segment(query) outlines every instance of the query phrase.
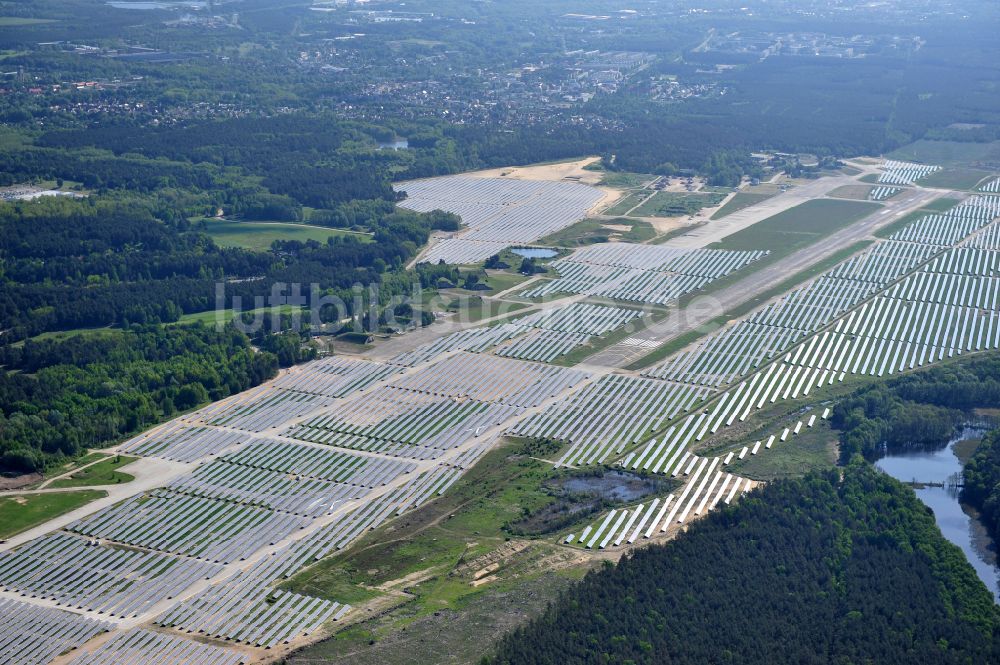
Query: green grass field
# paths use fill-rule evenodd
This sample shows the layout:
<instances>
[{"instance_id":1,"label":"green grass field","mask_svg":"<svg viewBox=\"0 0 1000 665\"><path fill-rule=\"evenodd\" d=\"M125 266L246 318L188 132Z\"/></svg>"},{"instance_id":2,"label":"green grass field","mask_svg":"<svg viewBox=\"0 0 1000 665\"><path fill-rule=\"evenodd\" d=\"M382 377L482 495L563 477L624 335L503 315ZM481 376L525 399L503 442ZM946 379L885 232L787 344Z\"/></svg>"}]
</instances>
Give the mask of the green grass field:
<instances>
[{"instance_id":1,"label":"green grass field","mask_svg":"<svg viewBox=\"0 0 1000 665\"><path fill-rule=\"evenodd\" d=\"M55 22L53 19L47 19L7 16L0 16L0 27L12 27L45 24Z\"/></svg>"},{"instance_id":2,"label":"green grass field","mask_svg":"<svg viewBox=\"0 0 1000 665\"><path fill-rule=\"evenodd\" d=\"M17 495L0 497L0 538L7 538L58 516L76 509L92 501L107 496L106 492L95 490L83 490L83 491Z\"/></svg>"},{"instance_id":3,"label":"green grass field","mask_svg":"<svg viewBox=\"0 0 1000 665\"><path fill-rule=\"evenodd\" d=\"M304 593L358 603L379 594L377 587L424 570L436 575L440 582L424 590L423 609L439 609L452 603L458 597L474 592L466 580L450 580L448 573L462 563L493 550L504 543L508 536L503 530L504 525L523 516L525 509L536 510L553 500L542 488L542 482L554 474L551 464L520 455L512 459L520 444L508 443L489 452L444 495L414 512L390 522L364 537L347 551L325 559L291 578L283 587Z\"/></svg>"},{"instance_id":4,"label":"green grass field","mask_svg":"<svg viewBox=\"0 0 1000 665\"><path fill-rule=\"evenodd\" d=\"M629 193L617 201L612 206L605 210L603 214L608 215L622 215L626 214L633 208L640 204L649 193L643 191Z\"/></svg>"},{"instance_id":5,"label":"green grass field","mask_svg":"<svg viewBox=\"0 0 1000 665\"><path fill-rule=\"evenodd\" d=\"M704 208L717 205L725 198L725 194L715 193L700 194L696 193L678 193L661 191L656 193L652 197L630 213L637 217L674 217L694 214Z\"/></svg>"},{"instance_id":6,"label":"green grass field","mask_svg":"<svg viewBox=\"0 0 1000 665\"><path fill-rule=\"evenodd\" d=\"M743 460L734 461L728 471L756 480L768 481L788 477L798 477L809 471L827 469L835 466L838 434L830 429L828 422L819 420L812 428L803 427L798 435L790 435L786 442L775 441L770 449L765 449L763 445L756 456L748 454ZM785 423L780 427L773 428L767 433L780 435L784 426L794 427L794 422ZM752 447L753 442L746 442Z\"/></svg>"},{"instance_id":7,"label":"green grass field","mask_svg":"<svg viewBox=\"0 0 1000 665\"><path fill-rule=\"evenodd\" d=\"M500 293L518 285L529 279L529 276L514 272L500 271L489 271L487 274L487 283L490 287L490 294Z\"/></svg>"},{"instance_id":8,"label":"green grass field","mask_svg":"<svg viewBox=\"0 0 1000 665\"><path fill-rule=\"evenodd\" d=\"M226 309L221 311L221 316L217 315L217 310L212 310L182 315L177 321L167 325L183 325L197 323L199 322L208 326L212 326L219 322L220 318L223 323L227 323L233 318L235 311L231 309ZM274 308L270 307L265 307L246 311L240 313L256 316L261 314L270 315ZM289 305L283 305L278 308L279 314L290 314L293 310L293 306ZM309 309L302 308L302 316L304 321L308 319L309 315Z\"/></svg>"},{"instance_id":9,"label":"green grass field","mask_svg":"<svg viewBox=\"0 0 1000 665\"><path fill-rule=\"evenodd\" d=\"M712 220L720 219L726 216L757 204L774 196L774 193L744 192L741 191L711 216Z\"/></svg>"},{"instance_id":10,"label":"green grass field","mask_svg":"<svg viewBox=\"0 0 1000 665\"><path fill-rule=\"evenodd\" d=\"M978 169L959 167L951 167L937 171L917 181L918 184L928 187L964 190L972 190L982 181L992 175L992 172Z\"/></svg>"},{"instance_id":11,"label":"green grass field","mask_svg":"<svg viewBox=\"0 0 1000 665\"><path fill-rule=\"evenodd\" d=\"M834 190L827 195L834 198L867 201L873 188L866 185L845 185Z\"/></svg>"},{"instance_id":12,"label":"green grass field","mask_svg":"<svg viewBox=\"0 0 1000 665\"><path fill-rule=\"evenodd\" d=\"M1000 161L1000 141L989 143L920 140L889 153L888 157L894 159L946 166L970 166L980 162L995 162Z\"/></svg>"},{"instance_id":13,"label":"green grass field","mask_svg":"<svg viewBox=\"0 0 1000 665\"><path fill-rule=\"evenodd\" d=\"M65 478L52 482L49 487L56 488L80 487L124 483L132 481L134 477L117 469L133 462L137 458L115 455L107 457L103 460L82 469Z\"/></svg>"},{"instance_id":14,"label":"green grass field","mask_svg":"<svg viewBox=\"0 0 1000 665\"><path fill-rule=\"evenodd\" d=\"M302 241L313 240L323 243L331 236L352 236L367 242L372 238L365 234L302 224L261 222L248 222L228 220L206 219L207 233L222 247L240 247L256 251L267 251L274 240L293 240Z\"/></svg>"},{"instance_id":15,"label":"green grass field","mask_svg":"<svg viewBox=\"0 0 1000 665\"><path fill-rule=\"evenodd\" d=\"M713 248L741 250L758 249L769 249L772 253L768 258L787 255L861 219L877 211L881 207L874 203L845 200L818 199L809 201L782 212L735 233L712 245Z\"/></svg>"},{"instance_id":16,"label":"green grass field","mask_svg":"<svg viewBox=\"0 0 1000 665\"><path fill-rule=\"evenodd\" d=\"M99 328L85 328L62 331L51 331L38 334L30 339L37 342L48 340L57 341L63 341L69 338L79 335L87 337L102 337L123 334L121 329L105 327ZM24 341L15 343L14 346L22 345Z\"/></svg>"},{"instance_id":17,"label":"green grass field","mask_svg":"<svg viewBox=\"0 0 1000 665\"><path fill-rule=\"evenodd\" d=\"M459 322L475 322L498 316L511 315L530 306L528 303L512 302L505 299L501 300L485 299L479 295L474 295L467 292L456 291L447 292L428 291L424 297L424 307L430 307L432 311L447 311L457 316L451 320Z\"/></svg>"},{"instance_id":18,"label":"green grass field","mask_svg":"<svg viewBox=\"0 0 1000 665\"><path fill-rule=\"evenodd\" d=\"M621 189L631 189L641 187L648 182L652 181L656 176L651 174L647 174L624 172L605 172L600 184L604 186Z\"/></svg>"},{"instance_id":19,"label":"green grass field","mask_svg":"<svg viewBox=\"0 0 1000 665\"><path fill-rule=\"evenodd\" d=\"M933 212L943 212L951 208L960 203L959 199L947 197L942 197L925 204L921 210Z\"/></svg>"}]
</instances>

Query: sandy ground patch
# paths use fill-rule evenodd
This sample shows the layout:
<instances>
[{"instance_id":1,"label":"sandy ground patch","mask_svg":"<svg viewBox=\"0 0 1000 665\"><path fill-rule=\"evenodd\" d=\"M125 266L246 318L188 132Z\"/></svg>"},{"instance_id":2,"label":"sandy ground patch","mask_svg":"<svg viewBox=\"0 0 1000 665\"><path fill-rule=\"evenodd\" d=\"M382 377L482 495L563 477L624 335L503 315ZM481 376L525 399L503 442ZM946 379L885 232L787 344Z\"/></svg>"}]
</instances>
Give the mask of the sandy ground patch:
<instances>
[{"instance_id":1,"label":"sandy ground patch","mask_svg":"<svg viewBox=\"0 0 1000 665\"><path fill-rule=\"evenodd\" d=\"M603 177L603 172L586 170L584 167L599 161L600 157L589 157L579 160L548 164L525 166L504 167L471 172L464 174L472 177L491 178L501 177L513 179L548 181L570 180L590 185L597 185Z\"/></svg>"},{"instance_id":2,"label":"sandy ground patch","mask_svg":"<svg viewBox=\"0 0 1000 665\"><path fill-rule=\"evenodd\" d=\"M614 204L624 194L623 190L599 185L604 175L602 171L587 170L583 167L599 161L600 157L593 156L577 160L549 164L505 167L476 171L463 174L468 176L482 178L499 178L544 181L559 181L576 182L594 187L600 190L604 196L586 213L590 216Z\"/></svg>"},{"instance_id":3,"label":"sandy ground patch","mask_svg":"<svg viewBox=\"0 0 1000 665\"><path fill-rule=\"evenodd\" d=\"M604 186L595 187L602 192L603 196L598 202L587 211L587 216L593 216L610 207L620 199L624 195L624 191Z\"/></svg>"},{"instance_id":4,"label":"sandy ground patch","mask_svg":"<svg viewBox=\"0 0 1000 665\"><path fill-rule=\"evenodd\" d=\"M695 226L697 222L688 220L687 217L631 217L631 219L637 219L650 224L654 229L658 235L660 235L671 232L683 227Z\"/></svg>"},{"instance_id":5,"label":"sandy ground patch","mask_svg":"<svg viewBox=\"0 0 1000 665\"><path fill-rule=\"evenodd\" d=\"M14 490L26 487L34 484L44 479L43 475L39 473L33 473L12 477L0 477L0 491Z\"/></svg>"}]
</instances>

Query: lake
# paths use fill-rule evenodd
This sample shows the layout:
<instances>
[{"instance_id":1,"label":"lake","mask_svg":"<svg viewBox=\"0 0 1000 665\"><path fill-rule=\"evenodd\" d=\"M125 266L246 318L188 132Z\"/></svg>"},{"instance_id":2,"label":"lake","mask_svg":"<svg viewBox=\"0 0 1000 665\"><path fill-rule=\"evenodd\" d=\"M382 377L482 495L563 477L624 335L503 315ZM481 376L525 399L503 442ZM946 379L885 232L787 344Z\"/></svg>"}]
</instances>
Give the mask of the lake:
<instances>
[{"instance_id":1,"label":"lake","mask_svg":"<svg viewBox=\"0 0 1000 665\"><path fill-rule=\"evenodd\" d=\"M996 601L1000 602L1000 569L997 565L996 553L990 548L990 541L984 526L963 508L958 499L959 490L953 483L962 469L962 463L955 454L954 447L958 442L983 436L984 430L968 428L944 447L933 451L917 451L887 455L876 462L875 466L898 480L905 482L943 483L946 487L930 487L914 488L918 498L933 511L936 522L945 537L962 549L977 574L994 596Z\"/></svg>"},{"instance_id":2,"label":"lake","mask_svg":"<svg viewBox=\"0 0 1000 665\"><path fill-rule=\"evenodd\" d=\"M511 250L511 252L526 258L539 259L543 259L555 257L558 253L557 251L545 248L515 248Z\"/></svg>"}]
</instances>

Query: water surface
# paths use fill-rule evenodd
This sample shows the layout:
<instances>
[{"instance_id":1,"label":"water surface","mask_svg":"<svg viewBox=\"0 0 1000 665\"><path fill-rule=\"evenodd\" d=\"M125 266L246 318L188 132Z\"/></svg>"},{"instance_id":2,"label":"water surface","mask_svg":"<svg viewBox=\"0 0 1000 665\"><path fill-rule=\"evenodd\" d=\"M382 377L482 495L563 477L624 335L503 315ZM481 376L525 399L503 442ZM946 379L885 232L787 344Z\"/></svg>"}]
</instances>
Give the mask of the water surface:
<instances>
[{"instance_id":1,"label":"water surface","mask_svg":"<svg viewBox=\"0 0 1000 665\"><path fill-rule=\"evenodd\" d=\"M526 258L539 259L551 258L556 256L558 252L554 250L545 248L515 248L511 250L513 253Z\"/></svg>"},{"instance_id":2,"label":"water surface","mask_svg":"<svg viewBox=\"0 0 1000 665\"><path fill-rule=\"evenodd\" d=\"M876 462L876 467L902 482L941 483L945 487L927 486L914 488L918 498L933 511L937 523L944 536L962 550L980 578L1000 603L1000 569L997 565L996 553L991 547L985 528L958 500L959 489L956 485L963 466L954 452L955 443L982 436L983 430L965 429L962 434L938 450L922 451L889 454Z\"/></svg>"}]
</instances>

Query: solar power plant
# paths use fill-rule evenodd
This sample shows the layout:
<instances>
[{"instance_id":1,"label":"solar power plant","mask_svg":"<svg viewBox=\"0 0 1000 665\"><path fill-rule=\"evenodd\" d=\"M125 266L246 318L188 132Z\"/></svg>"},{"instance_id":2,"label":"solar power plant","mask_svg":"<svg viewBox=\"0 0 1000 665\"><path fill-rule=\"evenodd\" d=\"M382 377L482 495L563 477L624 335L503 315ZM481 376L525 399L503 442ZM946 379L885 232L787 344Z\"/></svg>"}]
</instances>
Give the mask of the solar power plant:
<instances>
[{"instance_id":1,"label":"solar power plant","mask_svg":"<svg viewBox=\"0 0 1000 665\"><path fill-rule=\"evenodd\" d=\"M60 609L50 608L9 599L0 599L0 615L4 620L0 630L0 664L45 665L61 654L79 648L92 638L112 628L114 624L89 618Z\"/></svg>"},{"instance_id":2,"label":"solar power plant","mask_svg":"<svg viewBox=\"0 0 1000 665\"><path fill-rule=\"evenodd\" d=\"M874 201L882 201L891 198L903 190L897 187L878 186L872 188L869 193L868 199Z\"/></svg>"},{"instance_id":3,"label":"solar power plant","mask_svg":"<svg viewBox=\"0 0 1000 665\"><path fill-rule=\"evenodd\" d=\"M671 419L697 405L710 391L704 388L687 386L649 379L613 374L601 379L553 406L518 423L511 430L512 434L568 441L573 446L558 460L558 464L590 464L603 461L613 454L619 453L628 445L637 442L652 431L656 431Z\"/></svg>"},{"instance_id":4,"label":"solar power plant","mask_svg":"<svg viewBox=\"0 0 1000 665\"><path fill-rule=\"evenodd\" d=\"M915 181L925 177L941 169L941 166L920 164L887 159L881 166L882 170L878 180L879 184L900 185L912 185Z\"/></svg>"},{"instance_id":5,"label":"solar power plant","mask_svg":"<svg viewBox=\"0 0 1000 665\"><path fill-rule=\"evenodd\" d=\"M119 665L125 663L140 663L154 665L238 665L246 662L245 656L238 652L220 647L208 645L192 640L143 629L133 629L117 635L99 647L70 661L71 665Z\"/></svg>"},{"instance_id":6,"label":"solar power plant","mask_svg":"<svg viewBox=\"0 0 1000 665\"><path fill-rule=\"evenodd\" d=\"M549 267L559 273L558 278L524 291L521 295L527 298L537 298L559 294L583 294L639 303L666 304L686 294L697 290L767 255L766 251L690 250L624 243L605 243L578 250L568 257L551 262Z\"/></svg>"},{"instance_id":7,"label":"solar power plant","mask_svg":"<svg viewBox=\"0 0 1000 665\"><path fill-rule=\"evenodd\" d=\"M978 191L990 193L1000 193L1000 178L994 178L979 186Z\"/></svg>"},{"instance_id":8,"label":"solar power plant","mask_svg":"<svg viewBox=\"0 0 1000 665\"><path fill-rule=\"evenodd\" d=\"M612 510L592 524L585 527L578 536L574 534L567 535L562 542L590 549L616 548L624 544L630 545L642 539L647 539L666 532L672 526L684 523L688 518L704 514L712 510L720 503L727 506L739 495L752 489L760 483L721 470L720 457L711 459L699 458L692 459L691 470L685 474L686 485L678 493L652 499L634 506Z\"/></svg>"},{"instance_id":9,"label":"solar power plant","mask_svg":"<svg viewBox=\"0 0 1000 665\"><path fill-rule=\"evenodd\" d=\"M184 416L123 443L121 451L169 460L181 471L176 478L70 523L61 529L0 554L0 589L54 602L58 609L29 608L19 632L32 634L31 649L39 661L83 644L93 635L118 628L93 617L144 619L174 630L267 649L309 634L350 611L346 603L282 591L275 585L297 570L345 546L376 526L445 492L494 443L503 423L571 387L588 376L584 372L473 353L457 353L404 374L402 365L333 357L305 365L259 388ZM242 662L240 653L142 629L121 633L79 657L81 663L125 662L146 653L150 662ZM630 310L583 308L528 323L600 331L638 315ZM289 396L313 398L303 410ZM19 610L17 604L0 606L5 615ZM29 621L46 622L35 631ZM539 330L526 324L521 331Z\"/></svg>"},{"instance_id":10,"label":"solar power plant","mask_svg":"<svg viewBox=\"0 0 1000 665\"><path fill-rule=\"evenodd\" d=\"M538 365L488 355L458 352L355 399L348 399L329 412L305 420L293 426L285 434L289 437L326 445L414 459L433 459L484 431L493 428L550 398L583 379L587 375L576 370Z\"/></svg>"},{"instance_id":11,"label":"solar power plant","mask_svg":"<svg viewBox=\"0 0 1000 665\"><path fill-rule=\"evenodd\" d=\"M812 391L842 380L849 374L890 375L968 352L1000 348L1000 251L996 249L998 207L992 199L974 196L942 214L924 216L864 252L841 263L806 286L791 293L700 342L694 350L681 353L645 371L643 375L690 385L721 389L708 409L682 417L627 457L631 466L656 473L674 473L690 464L689 447L724 428L745 420L751 413L777 401L807 397Z\"/></svg>"},{"instance_id":12,"label":"solar power plant","mask_svg":"<svg viewBox=\"0 0 1000 665\"><path fill-rule=\"evenodd\" d=\"M115 617L136 616L159 601L183 590L196 581L210 577L222 570L219 564L157 552L116 547L62 532L57 532L32 541L19 549L0 554L0 589L55 601L58 606L89 610Z\"/></svg>"},{"instance_id":13,"label":"solar power plant","mask_svg":"<svg viewBox=\"0 0 1000 665\"><path fill-rule=\"evenodd\" d=\"M462 176L449 176L394 184L396 192L405 192L407 197L399 205L420 212L442 210L459 215L468 230L434 244L421 260L431 263L467 264L480 262L514 244L530 243L578 222L604 196L601 191L583 184Z\"/></svg>"},{"instance_id":14,"label":"solar power plant","mask_svg":"<svg viewBox=\"0 0 1000 665\"><path fill-rule=\"evenodd\" d=\"M410 366L422 363L451 351L485 352L492 349L495 355L526 360L549 362L591 341L594 337L606 334L640 318L644 313L633 309L583 303L572 303L514 319L510 322L490 327L478 327L455 332L390 359L388 363Z\"/></svg>"},{"instance_id":15,"label":"solar power plant","mask_svg":"<svg viewBox=\"0 0 1000 665\"><path fill-rule=\"evenodd\" d=\"M638 307L584 301L536 304L537 310L498 323L454 332L383 362L338 355L298 366L266 384L176 418L122 443L118 452L157 459L171 474L122 499L0 553L0 589L12 597L0 598L0 663L46 663L60 655L71 663L242 663L250 652L290 644L351 613L349 602L283 590L279 584L309 564L340 551L381 525L442 495L505 434L557 441L563 449L550 457L554 467L610 464L671 479L677 488L599 514L560 541L583 550L619 549L664 534L732 501L756 485L730 466L788 444L830 412L796 415L799 421L761 440L722 452L709 441L779 401L804 399L852 375L887 376L967 353L1000 348L1000 198L981 194L913 221L818 276L640 373L587 366L580 369L545 364L642 319ZM527 291L535 296L570 293L641 303L665 303L764 257L765 252L678 249L622 243L590 245L553 264L559 276ZM523 192L499 188L496 206L518 206Z\"/></svg>"}]
</instances>

